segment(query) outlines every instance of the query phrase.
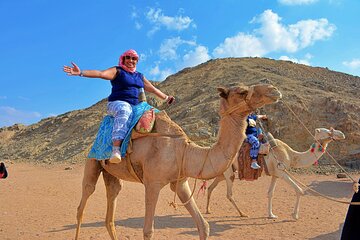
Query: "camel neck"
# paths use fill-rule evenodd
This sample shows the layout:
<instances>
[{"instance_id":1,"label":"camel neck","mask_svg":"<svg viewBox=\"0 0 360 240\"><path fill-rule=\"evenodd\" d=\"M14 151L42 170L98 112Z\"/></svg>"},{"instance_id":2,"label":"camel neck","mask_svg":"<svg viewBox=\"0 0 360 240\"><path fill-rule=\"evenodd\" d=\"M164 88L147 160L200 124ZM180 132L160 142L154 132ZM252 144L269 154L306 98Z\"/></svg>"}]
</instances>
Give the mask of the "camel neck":
<instances>
[{"instance_id":1,"label":"camel neck","mask_svg":"<svg viewBox=\"0 0 360 240\"><path fill-rule=\"evenodd\" d=\"M207 179L213 178L224 172L231 164L241 145L245 138L245 131L246 123L245 125L246 114L233 116L227 115L221 118L219 131L218 140L212 147L204 148L198 146L194 144L190 144L186 149L184 158L185 162L184 175L196 178Z\"/></svg>"},{"instance_id":2,"label":"camel neck","mask_svg":"<svg viewBox=\"0 0 360 240\"><path fill-rule=\"evenodd\" d=\"M327 144L328 146L329 141L322 141L320 142L316 142L311 145L308 151L301 153L297 152L296 156L294 156L295 161L293 162L292 167L299 167L297 168L304 167L308 167L315 163L319 160L326 150Z\"/></svg>"}]
</instances>

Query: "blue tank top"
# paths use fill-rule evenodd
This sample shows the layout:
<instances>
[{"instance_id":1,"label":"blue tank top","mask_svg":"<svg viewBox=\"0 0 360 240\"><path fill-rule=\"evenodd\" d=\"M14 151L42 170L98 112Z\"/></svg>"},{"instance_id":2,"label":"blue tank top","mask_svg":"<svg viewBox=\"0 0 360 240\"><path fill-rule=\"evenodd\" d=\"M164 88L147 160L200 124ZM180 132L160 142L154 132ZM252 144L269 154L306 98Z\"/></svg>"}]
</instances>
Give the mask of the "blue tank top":
<instances>
[{"instance_id":1,"label":"blue tank top","mask_svg":"<svg viewBox=\"0 0 360 240\"><path fill-rule=\"evenodd\" d=\"M132 105L136 105L139 103L139 99L140 89L144 87L143 76L144 75L138 72L131 73L126 71L120 67L116 67L118 71L119 72L115 78L115 79L111 80L112 90L110 96L108 97L108 101L114 101L118 100L125 101Z\"/></svg>"}]
</instances>

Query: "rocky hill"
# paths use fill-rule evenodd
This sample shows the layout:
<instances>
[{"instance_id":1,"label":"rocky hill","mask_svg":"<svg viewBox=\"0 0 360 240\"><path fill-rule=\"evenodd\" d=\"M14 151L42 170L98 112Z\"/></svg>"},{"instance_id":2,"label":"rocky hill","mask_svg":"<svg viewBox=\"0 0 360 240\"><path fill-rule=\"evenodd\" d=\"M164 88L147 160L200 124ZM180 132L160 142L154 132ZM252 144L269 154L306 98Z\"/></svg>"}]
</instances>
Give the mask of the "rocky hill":
<instances>
[{"instance_id":1,"label":"rocky hill","mask_svg":"<svg viewBox=\"0 0 360 240\"><path fill-rule=\"evenodd\" d=\"M360 78L324 68L311 67L286 61L281 61L262 58L228 58L224 59L211 60L192 68L187 68L169 77L156 85L166 93L176 96L176 104L170 107L148 94L148 102L159 109L165 110L171 118L181 126L192 140L203 146L208 146L215 142L219 118L218 112L219 98L216 89L219 86L231 87L240 84L250 85L260 83L269 83L277 87L283 94L283 99L278 103L260 109L260 114L268 114L269 120L263 124L266 131L270 131L276 137L287 143L296 150L301 151L307 150L313 142L312 135L317 127L333 127L344 132L346 140L329 144L329 150L332 156L340 162L360 160ZM72 162L83 161L96 135L99 124L106 111L106 101L105 99L86 109L68 112L58 116L44 119L37 123L29 126L17 125L0 129L0 159L16 161L53 162L68 161ZM320 164L327 164L331 159L326 156L321 159Z\"/></svg>"}]
</instances>

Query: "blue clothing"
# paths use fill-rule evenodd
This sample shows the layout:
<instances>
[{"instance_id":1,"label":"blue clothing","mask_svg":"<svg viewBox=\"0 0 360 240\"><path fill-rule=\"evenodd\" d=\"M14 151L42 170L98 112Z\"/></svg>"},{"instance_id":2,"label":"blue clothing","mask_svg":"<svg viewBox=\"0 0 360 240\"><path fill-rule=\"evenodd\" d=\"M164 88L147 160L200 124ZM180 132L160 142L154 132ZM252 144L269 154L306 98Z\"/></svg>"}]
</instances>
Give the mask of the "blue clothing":
<instances>
[{"instance_id":1,"label":"blue clothing","mask_svg":"<svg viewBox=\"0 0 360 240\"><path fill-rule=\"evenodd\" d=\"M114 117L114 121L112 135L112 139L113 141L118 140L123 140L125 137L130 127L130 123L129 119L133 118L132 117L132 106L128 103L124 101L112 101L107 103L107 110L108 114Z\"/></svg>"},{"instance_id":2,"label":"blue clothing","mask_svg":"<svg viewBox=\"0 0 360 240\"><path fill-rule=\"evenodd\" d=\"M253 114L249 114L246 121L247 121L247 124L246 135L253 135L257 137L257 133L258 131L256 127L256 125L257 115ZM256 123L254 124L251 123Z\"/></svg>"},{"instance_id":3,"label":"blue clothing","mask_svg":"<svg viewBox=\"0 0 360 240\"><path fill-rule=\"evenodd\" d=\"M249 135L247 135L247 137L246 141L250 144L251 144L250 153L250 158L254 160L257 160L258 156L258 154L260 147L260 143L257 137L251 134Z\"/></svg>"},{"instance_id":4,"label":"blue clothing","mask_svg":"<svg viewBox=\"0 0 360 240\"><path fill-rule=\"evenodd\" d=\"M256 126L257 115L253 114L249 114L246 121L247 121L247 126L246 133L247 137L246 142L247 142L252 145L251 146L250 151L250 155L251 159L256 160L257 160L258 156L259 149L260 147L260 143L258 139L258 129Z\"/></svg>"},{"instance_id":5,"label":"blue clothing","mask_svg":"<svg viewBox=\"0 0 360 240\"><path fill-rule=\"evenodd\" d=\"M116 67L118 72L117 76L111 81L112 89L110 96L108 98L109 102L118 100L127 102L132 105L136 105L139 103L139 99L140 89L144 88L143 75L137 71L133 73L126 71L120 67Z\"/></svg>"},{"instance_id":6,"label":"blue clothing","mask_svg":"<svg viewBox=\"0 0 360 240\"><path fill-rule=\"evenodd\" d=\"M108 115L103 118L103 120L100 125L96 138L90 151L87 158L93 158L98 160L102 160L109 159L111 155L112 151L112 134L114 121L114 117ZM146 102L142 102L136 106L132 106L132 110L133 114L131 119L129 119L130 124L128 125L130 126L129 130L125 136L120 149L122 157L125 157L127 148L131 137L132 130L144 112L153 107ZM159 112L159 110L155 109L155 112Z\"/></svg>"}]
</instances>

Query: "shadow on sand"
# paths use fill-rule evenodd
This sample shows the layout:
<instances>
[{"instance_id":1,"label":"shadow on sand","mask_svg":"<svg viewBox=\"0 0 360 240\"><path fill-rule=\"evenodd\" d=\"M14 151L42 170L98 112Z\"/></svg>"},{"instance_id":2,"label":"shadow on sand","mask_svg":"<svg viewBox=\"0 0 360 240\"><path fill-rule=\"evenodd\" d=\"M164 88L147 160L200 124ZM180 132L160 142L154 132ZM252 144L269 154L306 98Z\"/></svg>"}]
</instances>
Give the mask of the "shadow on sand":
<instances>
[{"instance_id":1,"label":"shadow on sand","mask_svg":"<svg viewBox=\"0 0 360 240\"><path fill-rule=\"evenodd\" d=\"M329 197L336 198L351 198L353 194L353 187L352 189L353 183L349 181L351 180L347 180L343 181L328 181L314 182L309 185L310 188L320 193ZM313 193L309 192L309 194L315 195Z\"/></svg>"},{"instance_id":2,"label":"shadow on sand","mask_svg":"<svg viewBox=\"0 0 360 240\"><path fill-rule=\"evenodd\" d=\"M339 225L339 229L338 230L334 232L328 233L321 235L320 235L316 237L308 239L310 240L339 240L340 238L343 226L343 223Z\"/></svg>"},{"instance_id":3,"label":"shadow on sand","mask_svg":"<svg viewBox=\"0 0 360 240\"><path fill-rule=\"evenodd\" d=\"M210 227L210 236L221 236L222 233L231 229L246 226L256 226L272 224L279 224L294 221L292 220L286 220L275 222L271 221L264 223L254 223L253 221L257 219L268 219L266 218L241 218L237 216L230 216L228 217L224 217L220 220L212 220L207 217ZM197 236L198 234L195 224L192 218L188 216L180 215L169 215L165 216L155 216L155 229L168 229L174 228L178 229L180 228L189 229L189 231L184 231L179 234L184 234ZM144 217L137 217L135 218L131 218L120 220L115 221L115 226L123 226L128 228L141 229L143 228L144 221ZM103 222L96 222L86 223L86 222L81 225L81 229L87 228L102 227L106 231L105 227L105 223ZM47 232L59 232L72 230L75 232L77 226L75 223L70 225L65 225L60 229L56 229Z\"/></svg>"}]
</instances>

